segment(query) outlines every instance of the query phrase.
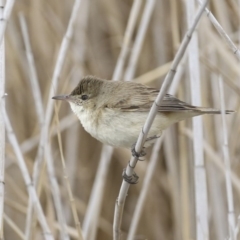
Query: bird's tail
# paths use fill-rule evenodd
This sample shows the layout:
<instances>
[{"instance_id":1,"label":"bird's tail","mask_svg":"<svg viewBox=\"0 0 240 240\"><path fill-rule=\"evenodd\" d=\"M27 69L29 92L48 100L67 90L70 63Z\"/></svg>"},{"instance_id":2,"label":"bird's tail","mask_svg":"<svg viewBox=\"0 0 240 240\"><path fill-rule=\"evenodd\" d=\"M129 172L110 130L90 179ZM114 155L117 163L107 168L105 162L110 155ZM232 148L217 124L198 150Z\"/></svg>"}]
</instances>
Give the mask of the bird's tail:
<instances>
[{"instance_id":1,"label":"bird's tail","mask_svg":"<svg viewBox=\"0 0 240 240\"><path fill-rule=\"evenodd\" d=\"M202 108L198 108L199 110L205 114L221 114L221 110L217 109L209 108L200 107ZM236 112L233 110L225 110L225 114L230 114Z\"/></svg>"}]
</instances>

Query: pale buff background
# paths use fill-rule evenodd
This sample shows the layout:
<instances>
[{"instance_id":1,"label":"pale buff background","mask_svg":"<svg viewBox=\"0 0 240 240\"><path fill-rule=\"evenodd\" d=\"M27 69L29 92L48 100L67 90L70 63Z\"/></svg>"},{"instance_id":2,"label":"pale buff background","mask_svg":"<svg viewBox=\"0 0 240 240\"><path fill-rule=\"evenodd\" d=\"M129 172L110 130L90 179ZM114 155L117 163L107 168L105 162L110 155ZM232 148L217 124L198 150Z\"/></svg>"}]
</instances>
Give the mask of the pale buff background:
<instances>
[{"instance_id":1,"label":"pale buff background","mask_svg":"<svg viewBox=\"0 0 240 240\"><path fill-rule=\"evenodd\" d=\"M43 99L46 105L53 71L61 42L66 30L74 1L40 0L22 0L16 1L6 32L6 90L8 94L6 105L14 130L21 144L39 134L39 129L28 72L28 66L18 16L20 11L26 16L32 48ZM103 78L111 79L120 50L131 7L133 1L107 0L83 0L78 15L78 19L74 29L74 33L56 93L69 93L82 77L89 74ZM181 199L181 165L187 162L189 201L188 207L192 240L195 236L194 198L192 141L181 131L181 127L191 127L191 119L181 124L175 125L167 132L171 138L171 143L164 142L159 155L159 162L155 171L138 229L136 239L181 239L183 221ZM199 37L202 97L202 106L220 107L219 99L218 76L222 74L224 82L226 105L228 109L239 110L239 64L204 14L199 27ZM141 52L135 77L137 77L172 60L186 29L186 10L184 1L170 0L172 1L157 0ZM62 139L65 157L80 220L82 222L88 202L99 161L102 145L83 130L79 122L75 121L72 125L62 132ZM214 165L209 156L205 154L208 182L210 239L220 239L227 234L227 215L226 192L224 175ZM28 195L11 146L6 144L6 155L5 212L24 233ZM106 184L99 228L96 239L103 240L112 239L112 227L115 201L122 181L121 174L130 157L130 151L116 148L113 155ZM239 21L240 17L236 1L211 1L210 7L216 17L236 44L239 44ZM138 164L136 171L140 177L140 183L131 187L126 202L123 218L122 229L124 233L128 231L135 205L139 195L151 150L147 151L147 160ZM240 154L239 141L239 112L227 117L230 157L233 171L239 176L240 172L239 165ZM213 148L222 161L222 149L221 116L204 116L203 120L204 126L204 138ZM72 216L62 170L59 149L56 137L52 137L51 140L55 166L68 224L74 228ZM56 218L46 168L44 168L41 200L47 219L56 239L60 238L54 224ZM176 95L181 100L191 102L187 64ZM25 160L31 173L37 148L36 146L24 154ZM5 239L20 239L6 222L4 228ZM59 114L60 119L69 114L74 118L67 103L62 103ZM147 85L159 88L165 75L153 79L149 79ZM233 188L237 217L240 211L239 190ZM36 231L35 239L42 239L41 231ZM235 89L231 84L231 80L236 84Z\"/></svg>"}]
</instances>

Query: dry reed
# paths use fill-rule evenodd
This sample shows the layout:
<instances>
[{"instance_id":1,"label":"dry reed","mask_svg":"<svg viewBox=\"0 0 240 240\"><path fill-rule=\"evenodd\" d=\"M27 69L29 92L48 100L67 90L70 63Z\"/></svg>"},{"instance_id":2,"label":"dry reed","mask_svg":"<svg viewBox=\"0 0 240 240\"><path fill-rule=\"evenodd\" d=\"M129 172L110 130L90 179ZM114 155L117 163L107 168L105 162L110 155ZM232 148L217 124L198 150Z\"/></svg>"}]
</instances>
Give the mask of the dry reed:
<instances>
[{"instance_id":1,"label":"dry reed","mask_svg":"<svg viewBox=\"0 0 240 240\"><path fill-rule=\"evenodd\" d=\"M89 74L108 79L137 81L153 87L160 88L188 28L187 19L188 14L196 15L196 11L186 7L187 1L139 1L84 0L60 1L55 0L15 1L7 0L5 4L8 10L3 13L4 20L0 26L0 41L5 29L6 83L4 88L4 61L0 52L0 228L3 223L0 239L80 239L78 226L83 226L83 240L94 239L104 240L113 239L113 225L114 207L122 180L122 171L131 155L128 149L114 149L104 146L85 132L76 117L71 113L67 104L63 103L58 107L59 123L53 113L52 95L70 92L82 76ZM200 192L195 188L194 161L196 154L196 132L191 130L192 120L185 121L175 125L165 132L161 150L158 146L147 149L146 161L138 164L135 170L140 178L139 183L130 188L122 211L122 239L151 239L184 240L197 239L197 222L204 229L210 229L205 237L209 239L239 239L240 193L240 156L239 145L240 137L239 120L240 97L239 42L240 1L217 1L211 0L209 5L198 26L198 44L195 43L195 49L188 52L179 66L172 88L168 91L184 101L192 103L192 98L198 94L202 101L200 105L217 108L234 109L236 113L225 116L223 129L221 115L200 117L202 121L202 146L198 153L204 157L208 200L205 204L208 211L200 210L206 218L204 223L196 218L196 193L200 197L206 196L206 192ZM4 125L2 111L4 104L16 138L11 140L14 135L9 128L10 141L4 138ZM196 83L191 81L196 73L199 78L199 92L195 93L191 90L196 88ZM219 75L223 81L224 101L218 87ZM37 210L31 211L31 195L37 202ZM77 211L71 212L73 198ZM26 19L19 22L19 13L23 14ZM225 146L223 155L223 143L228 143L228 151ZM197 63L193 60L198 54L200 59ZM154 162L148 160L152 153L154 157ZM232 196L229 186L232 182ZM199 8L198 0L194 5ZM187 56L191 62L191 67L188 63ZM18 158L13 152L17 150ZM3 98L5 92L9 95Z\"/></svg>"}]
</instances>

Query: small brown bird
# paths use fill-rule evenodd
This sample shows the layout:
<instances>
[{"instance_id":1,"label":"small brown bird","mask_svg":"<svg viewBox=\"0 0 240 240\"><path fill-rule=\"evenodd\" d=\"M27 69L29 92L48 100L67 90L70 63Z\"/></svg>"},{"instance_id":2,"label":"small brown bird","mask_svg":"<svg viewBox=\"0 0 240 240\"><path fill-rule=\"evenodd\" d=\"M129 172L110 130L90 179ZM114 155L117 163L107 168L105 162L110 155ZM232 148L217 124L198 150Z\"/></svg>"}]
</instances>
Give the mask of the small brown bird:
<instances>
[{"instance_id":1,"label":"small brown bird","mask_svg":"<svg viewBox=\"0 0 240 240\"><path fill-rule=\"evenodd\" d=\"M87 76L82 79L74 90L68 95L53 96L53 99L60 100L64 100L69 102L73 112L76 114L85 130L102 143L117 147L122 147L131 148L136 141L148 115L150 109L159 92L158 90L138 83L126 81L113 81L100 79L93 76ZM151 136L159 136L164 129L175 123L188 118L205 114L219 114L222 112L216 109L193 106L180 100L169 94L166 94L158 110L158 113L149 132L148 136L151 140L146 142L145 146L149 146L156 139ZM234 111L226 110L226 115Z\"/></svg>"}]
</instances>

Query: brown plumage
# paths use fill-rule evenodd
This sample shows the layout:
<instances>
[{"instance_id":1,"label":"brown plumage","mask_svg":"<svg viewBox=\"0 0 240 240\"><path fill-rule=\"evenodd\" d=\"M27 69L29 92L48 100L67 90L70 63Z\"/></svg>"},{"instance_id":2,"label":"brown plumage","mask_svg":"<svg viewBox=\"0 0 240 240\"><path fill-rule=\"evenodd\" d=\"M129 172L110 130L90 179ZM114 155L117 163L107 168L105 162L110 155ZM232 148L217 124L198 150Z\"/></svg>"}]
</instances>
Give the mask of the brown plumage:
<instances>
[{"instance_id":1,"label":"brown plumage","mask_svg":"<svg viewBox=\"0 0 240 240\"><path fill-rule=\"evenodd\" d=\"M111 108L118 108L124 111L148 112L150 109L159 92L159 90L152 88L146 86L138 83L127 81L128 82L120 81L113 81L100 79L92 76L87 76L81 80L75 89L71 92L70 96L82 95L86 93L91 93L92 97L97 94L108 95L105 97L112 101L106 105ZM205 113L219 114L222 112L219 110L210 108L198 107L189 104L178 99L170 94L166 94L159 108L159 112L180 111L195 111ZM115 99L116 94L121 95L121 99ZM234 112L230 110L226 110L226 114ZM101 88L104 83L104 89Z\"/></svg>"},{"instance_id":2,"label":"brown plumage","mask_svg":"<svg viewBox=\"0 0 240 240\"><path fill-rule=\"evenodd\" d=\"M87 76L82 79L74 90L68 95L54 97L54 99L65 100L69 101L73 111L78 117L86 131L99 140L104 143L115 146L130 147L135 143L142 127L147 117L149 111L158 94L159 90L134 82L114 81L104 80L91 76ZM216 109L199 107L193 106L176 98L170 94L166 94L158 109L158 113L149 132L148 137L156 135L160 135L162 131L172 124L188 118L204 114L218 114L222 111ZM230 113L234 111L227 110L226 113Z\"/></svg>"}]
</instances>

